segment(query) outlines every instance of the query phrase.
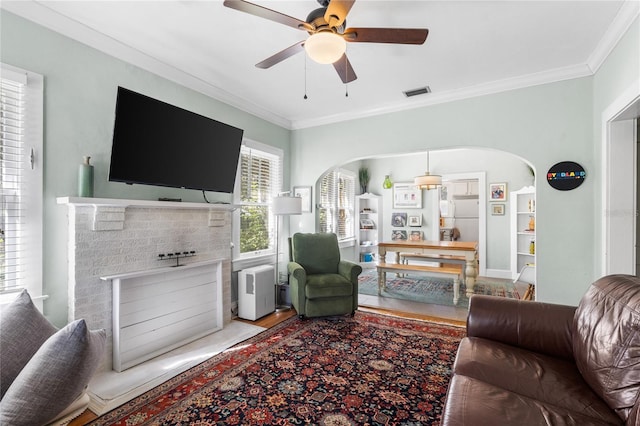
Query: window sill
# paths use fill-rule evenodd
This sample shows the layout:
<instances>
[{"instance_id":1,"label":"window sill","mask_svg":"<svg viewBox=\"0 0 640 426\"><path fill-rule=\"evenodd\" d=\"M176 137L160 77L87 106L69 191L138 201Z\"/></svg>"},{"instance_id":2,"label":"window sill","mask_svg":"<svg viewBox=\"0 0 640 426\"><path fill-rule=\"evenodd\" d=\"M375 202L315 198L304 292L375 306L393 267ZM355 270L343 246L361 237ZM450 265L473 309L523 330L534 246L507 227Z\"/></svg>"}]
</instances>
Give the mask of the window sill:
<instances>
[{"instance_id":1,"label":"window sill","mask_svg":"<svg viewBox=\"0 0 640 426\"><path fill-rule=\"evenodd\" d=\"M347 239L340 241L339 242L339 248L344 248L351 247L355 246L355 238L353 239Z\"/></svg>"},{"instance_id":2,"label":"window sill","mask_svg":"<svg viewBox=\"0 0 640 426\"><path fill-rule=\"evenodd\" d=\"M261 255L243 258L237 258L232 261L232 271L235 272L252 267L257 266L268 264L275 264L275 254L265 254Z\"/></svg>"}]
</instances>

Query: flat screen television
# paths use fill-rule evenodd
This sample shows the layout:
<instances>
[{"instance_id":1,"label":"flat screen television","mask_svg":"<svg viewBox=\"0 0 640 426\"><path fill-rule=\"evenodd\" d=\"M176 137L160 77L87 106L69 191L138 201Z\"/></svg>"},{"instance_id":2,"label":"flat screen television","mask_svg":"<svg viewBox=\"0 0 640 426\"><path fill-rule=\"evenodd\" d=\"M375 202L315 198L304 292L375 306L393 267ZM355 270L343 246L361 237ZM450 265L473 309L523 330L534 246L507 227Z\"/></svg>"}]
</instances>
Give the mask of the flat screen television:
<instances>
[{"instance_id":1,"label":"flat screen television","mask_svg":"<svg viewBox=\"0 0 640 426\"><path fill-rule=\"evenodd\" d=\"M243 130L118 86L109 177L109 181L191 189L227 193L233 192L243 134Z\"/></svg>"}]
</instances>

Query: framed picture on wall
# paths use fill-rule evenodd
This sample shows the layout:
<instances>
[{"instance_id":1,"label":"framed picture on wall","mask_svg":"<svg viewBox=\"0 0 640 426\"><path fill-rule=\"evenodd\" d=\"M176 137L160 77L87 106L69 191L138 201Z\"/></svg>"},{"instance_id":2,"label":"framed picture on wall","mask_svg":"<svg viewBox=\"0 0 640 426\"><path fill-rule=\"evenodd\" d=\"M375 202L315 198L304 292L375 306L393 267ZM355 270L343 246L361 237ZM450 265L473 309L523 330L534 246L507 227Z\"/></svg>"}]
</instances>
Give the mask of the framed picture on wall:
<instances>
[{"instance_id":1,"label":"framed picture on wall","mask_svg":"<svg viewBox=\"0 0 640 426\"><path fill-rule=\"evenodd\" d=\"M393 208L422 208L422 190L414 185L413 183L396 183L393 187Z\"/></svg>"},{"instance_id":2,"label":"framed picture on wall","mask_svg":"<svg viewBox=\"0 0 640 426\"><path fill-rule=\"evenodd\" d=\"M491 205L491 214L495 216L496 215L504 215L505 213L505 204L500 203L496 203Z\"/></svg>"},{"instance_id":3,"label":"framed picture on wall","mask_svg":"<svg viewBox=\"0 0 640 426\"><path fill-rule=\"evenodd\" d=\"M411 231L409 235L409 240L412 241L421 241L423 238L423 232L421 231L417 231L413 230L415 231Z\"/></svg>"},{"instance_id":4,"label":"framed picture on wall","mask_svg":"<svg viewBox=\"0 0 640 426\"><path fill-rule=\"evenodd\" d=\"M293 196L302 198L302 213L308 213L312 212L312 186L293 186Z\"/></svg>"},{"instance_id":5,"label":"framed picture on wall","mask_svg":"<svg viewBox=\"0 0 640 426\"><path fill-rule=\"evenodd\" d=\"M491 183L489 190L489 201L507 201L507 183Z\"/></svg>"},{"instance_id":6,"label":"framed picture on wall","mask_svg":"<svg viewBox=\"0 0 640 426\"><path fill-rule=\"evenodd\" d=\"M394 212L396 213L392 213L392 218L391 223L393 227L403 227L407 226L407 213L402 213Z\"/></svg>"},{"instance_id":7,"label":"framed picture on wall","mask_svg":"<svg viewBox=\"0 0 640 426\"><path fill-rule=\"evenodd\" d=\"M411 227L418 227L422 225L422 216L409 216L408 219L408 225Z\"/></svg>"},{"instance_id":8,"label":"framed picture on wall","mask_svg":"<svg viewBox=\"0 0 640 426\"><path fill-rule=\"evenodd\" d=\"M393 230L392 233L392 239L393 241L406 240L408 239L407 232L408 231L402 230Z\"/></svg>"}]
</instances>

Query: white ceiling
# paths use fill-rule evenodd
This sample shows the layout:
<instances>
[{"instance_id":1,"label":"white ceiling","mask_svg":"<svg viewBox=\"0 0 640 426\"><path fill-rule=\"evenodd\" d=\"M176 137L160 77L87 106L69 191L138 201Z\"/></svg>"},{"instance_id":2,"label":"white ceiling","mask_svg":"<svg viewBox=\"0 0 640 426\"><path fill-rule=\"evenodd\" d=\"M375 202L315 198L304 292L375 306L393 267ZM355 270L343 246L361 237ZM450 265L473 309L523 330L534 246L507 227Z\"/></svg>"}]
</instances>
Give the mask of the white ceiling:
<instances>
[{"instance_id":1,"label":"white ceiling","mask_svg":"<svg viewBox=\"0 0 640 426\"><path fill-rule=\"evenodd\" d=\"M255 64L305 38L306 32L224 7L221 1L3 1L1 7L132 63L288 128L299 128L393 111L521 87L593 74L638 13L639 1L391 1L357 0L347 18L347 27L390 27L429 28L426 44L420 46L361 43L348 43L347 54L359 79L348 85L349 96L345 98L345 88L332 66L316 64L300 53L266 70L255 68ZM252 2L303 20L319 4L314 0L278 1L256 0ZM401 92L429 85L433 93L408 99ZM302 99L305 92L305 66L307 99Z\"/></svg>"}]
</instances>

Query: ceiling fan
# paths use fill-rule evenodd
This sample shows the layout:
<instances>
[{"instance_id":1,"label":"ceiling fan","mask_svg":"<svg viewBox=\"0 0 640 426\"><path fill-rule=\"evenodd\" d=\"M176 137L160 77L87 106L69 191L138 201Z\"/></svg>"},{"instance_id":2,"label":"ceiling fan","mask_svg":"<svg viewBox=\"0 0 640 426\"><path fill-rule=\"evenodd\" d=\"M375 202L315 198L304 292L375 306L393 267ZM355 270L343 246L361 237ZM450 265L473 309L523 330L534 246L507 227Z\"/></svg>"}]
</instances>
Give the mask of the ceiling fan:
<instances>
[{"instance_id":1,"label":"ceiling fan","mask_svg":"<svg viewBox=\"0 0 640 426\"><path fill-rule=\"evenodd\" d=\"M317 0L321 7L312 11L304 21L244 0L224 0L224 6L308 32L309 37L281 51L257 64L256 67L266 69L304 50L314 61L325 64L332 64L344 83L354 81L357 77L345 53L347 42L391 43L396 44L423 44L428 34L428 29L389 28L346 28L346 17L356 0Z\"/></svg>"}]
</instances>

